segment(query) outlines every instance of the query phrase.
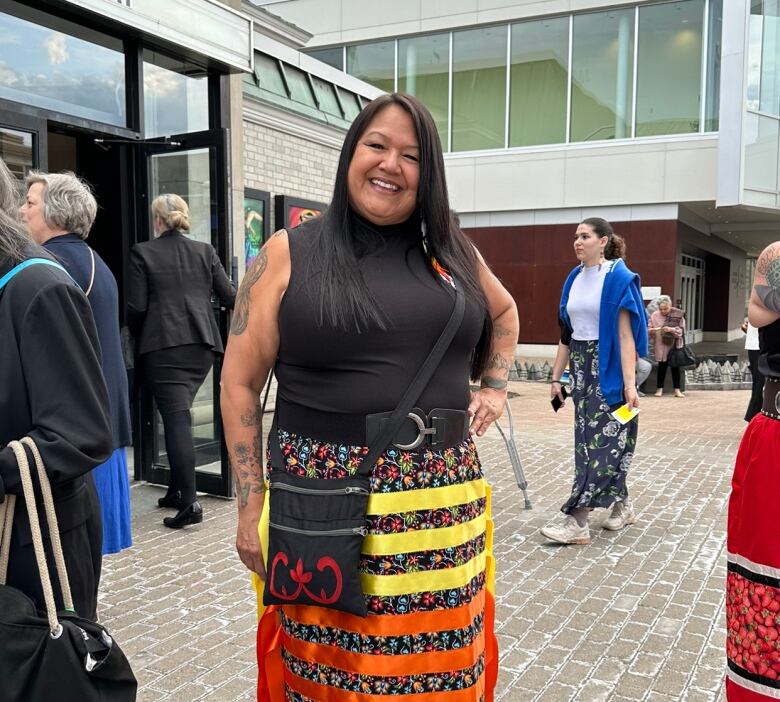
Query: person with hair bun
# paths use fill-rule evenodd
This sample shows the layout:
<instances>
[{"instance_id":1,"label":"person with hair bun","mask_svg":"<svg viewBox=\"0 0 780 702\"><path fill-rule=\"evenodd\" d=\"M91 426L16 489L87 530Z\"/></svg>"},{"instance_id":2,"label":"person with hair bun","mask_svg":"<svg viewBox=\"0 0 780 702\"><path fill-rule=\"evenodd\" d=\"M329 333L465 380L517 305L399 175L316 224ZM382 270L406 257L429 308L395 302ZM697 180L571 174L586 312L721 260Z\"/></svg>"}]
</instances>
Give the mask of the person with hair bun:
<instances>
[{"instance_id":1,"label":"person with hair bun","mask_svg":"<svg viewBox=\"0 0 780 702\"><path fill-rule=\"evenodd\" d=\"M636 380L636 358L647 354L647 325L639 277L624 264L625 242L603 218L588 218L578 225L574 238L574 252L580 263L570 273L564 285L559 310L561 337L554 365L550 397L564 402L561 377L567 364L571 363L572 397L575 410L575 477L571 495L561 509L566 516L562 523L544 527L541 532L547 539L564 544L590 544L588 517L591 509L612 507L611 514L601 526L610 530L619 530L635 521L635 514L627 492L626 479L637 441L638 419L621 424L610 413L625 403L631 408L639 408Z\"/></svg>"},{"instance_id":2,"label":"person with hair bun","mask_svg":"<svg viewBox=\"0 0 780 702\"><path fill-rule=\"evenodd\" d=\"M216 355L224 351L220 332L211 305L212 290L224 305L232 309L235 301L235 290L211 244L191 240L185 233L190 229L189 210L186 202L178 195L168 193L156 197L151 206L155 239L135 245L131 251L128 311L128 322L135 336L140 369L153 394L164 425L166 450L171 472L171 481L166 495L158 500L158 506L177 509L177 515L162 520L165 526L175 528L202 522L202 508L196 498L195 479L195 452L193 443L191 410L194 398L212 366Z\"/></svg>"}]
</instances>

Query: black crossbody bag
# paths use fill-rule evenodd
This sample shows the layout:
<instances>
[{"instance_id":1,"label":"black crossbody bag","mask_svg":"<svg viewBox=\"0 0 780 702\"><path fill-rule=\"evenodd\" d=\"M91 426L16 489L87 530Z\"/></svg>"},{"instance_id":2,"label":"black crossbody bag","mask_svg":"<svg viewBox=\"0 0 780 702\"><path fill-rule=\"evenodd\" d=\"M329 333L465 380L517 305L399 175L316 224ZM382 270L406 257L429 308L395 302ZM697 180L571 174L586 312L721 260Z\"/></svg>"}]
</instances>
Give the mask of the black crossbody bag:
<instances>
[{"instance_id":1,"label":"black crossbody bag","mask_svg":"<svg viewBox=\"0 0 780 702\"><path fill-rule=\"evenodd\" d=\"M465 308L465 295L455 283L455 301L452 313L441 335L394 410L381 418L377 437L366 451L357 472L352 476L336 479L301 478L286 471L278 437L278 415L274 416L269 439L271 460L268 559L266 565L267 576L263 596L264 605L315 605L339 610L366 617L367 611L359 575L359 564L363 539L367 534L366 517L370 488L370 478L373 467L396 435L404 422L411 414L414 405L426 387L462 322Z\"/></svg>"}]
</instances>

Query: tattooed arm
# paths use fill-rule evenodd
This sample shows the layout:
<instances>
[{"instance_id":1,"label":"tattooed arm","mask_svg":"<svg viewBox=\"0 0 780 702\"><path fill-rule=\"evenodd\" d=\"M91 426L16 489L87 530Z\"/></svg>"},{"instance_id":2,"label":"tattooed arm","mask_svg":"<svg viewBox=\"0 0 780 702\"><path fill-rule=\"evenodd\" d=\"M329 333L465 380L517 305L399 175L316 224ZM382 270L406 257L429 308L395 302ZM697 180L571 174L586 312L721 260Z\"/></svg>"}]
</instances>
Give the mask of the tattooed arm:
<instances>
[{"instance_id":1,"label":"tattooed arm","mask_svg":"<svg viewBox=\"0 0 780 702\"><path fill-rule=\"evenodd\" d=\"M472 418L470 430L479 436L483 435L491 423L501 416L506 398L509 372L514 361L515 352L519 331L519 322L517 308L513 298L489 268L478 251L480 281L486 296L493 321L493 333L488 364L480 380L481 389L472 395L469 411Z\"/></svg>"},{"instance_id":2,"label":"tattooed arm","mask_svg":"<svg viewBox=\"0 0 780 702\"><path fill-rule=\"evenodd\" d=\"M766 248L761 254L757 262L753 288L749 304L748 315L750 323L756 327L762 327L772 323L780 317L780 242L775 242Z\"/></svg>"},{"instance_id":3,"label":"tattooed arm","mask_svg":"<svg viewBox=\"0 0 780 702\"><path fill-rule=\"evenodd\" d=\"M260 395L277 355L279 344L278 315L280 302L289 282L290 260L287 234L281 229L266 243L245 275L238 290L221 379L221 409L226 442L233 474L238 510L236 547L243 564L264 579L265 572L258 530L265 488L263 459L262 418L259 402Z\"/></svg>"}]
</instances>

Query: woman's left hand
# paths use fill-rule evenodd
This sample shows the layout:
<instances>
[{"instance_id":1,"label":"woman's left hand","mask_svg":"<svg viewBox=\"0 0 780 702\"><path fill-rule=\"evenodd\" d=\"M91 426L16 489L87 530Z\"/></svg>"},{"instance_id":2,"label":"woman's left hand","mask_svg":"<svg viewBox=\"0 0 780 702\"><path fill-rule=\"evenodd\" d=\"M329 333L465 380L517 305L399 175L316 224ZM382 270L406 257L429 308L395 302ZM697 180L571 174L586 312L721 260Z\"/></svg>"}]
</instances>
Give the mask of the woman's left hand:
<instances>
[{"instance_id":1,"label":"woman's left hand","mask_svg":"<svg viewBox=\"0 0 780 702\"><path fill-rule=\"evenodd\" d=\"M627 406L629 407L629 409L639 408L639 399L637 389L635 386L626 386L624 390L624 394Z\"/></svg>"},{"instance_id":2,"label":"woman's left hand","mask_svg":"<svg viewBox=\"0 0 780 702\"><path fill-rule=\"evenodd\" d=\"M468 413L471 418L470 433L481 437L492 423L502 415L508 391L483 388L472 393Z\"/></svg>"}]
</instances>

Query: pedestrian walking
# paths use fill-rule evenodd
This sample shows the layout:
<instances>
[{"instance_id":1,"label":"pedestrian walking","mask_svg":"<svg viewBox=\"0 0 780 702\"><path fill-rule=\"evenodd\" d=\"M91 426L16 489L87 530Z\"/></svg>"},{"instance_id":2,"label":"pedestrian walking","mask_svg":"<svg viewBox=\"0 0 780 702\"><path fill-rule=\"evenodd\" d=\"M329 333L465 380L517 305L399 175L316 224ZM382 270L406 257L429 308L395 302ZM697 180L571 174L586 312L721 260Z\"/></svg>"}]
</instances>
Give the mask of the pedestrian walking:
<instances>
[{"instance_id":1,"label":"pedestrian walking","mask_svg":"<svg viewBox=\"0 0 780 702\"><path fill-rule=\"evenodd\" d=\"M84 292L90 304L100 342L102 370L108 392L114 450L108 461L94 469L92 474L100 502L103 534L102 555L115 553L132 546L129 482L126 449L132 442L127 376L121 348L117 283L112 273L102 259L86 242L97 213L97 204L88 186L70 172L51 174L33 171L26 178L27 192L25 201L20 210L21 217L33 240L54 255Z\"/></svg>"},{"instance_id":2,"label":"pedestrian walking","mask_svg":"<svg viewBox=\"0 0 780 702\"><path fill-rule=\"evenodd\" d=\"M255 586L280 600L306 587L323 606L335 585L312 587L313 572L345 563L339 587L359 583L353 609L368 616L304 604L263 607L258 630L259 699L353 700L371 694L406 697L425 690L425 700L492 699L497 666L493 621L493 571L489 493L471 434L481 436L502 411L518 332L516 305L456 224L449 207L441 147L431 113L414 97L394 93L377 98L358 115L347 134L338 165L332 202L324 215L271 238L241 283L222 378L223 421L239 494L237 548L244 565L257 574ZM298 559L296 572L276 567L284 552L267 552L268 538L286 526L268 523L268 511L294 493L273 486L295 482L297 494L360 479L367 469L367 507L358 514L361 534L353 559L337 548L315 568ZM389 444L372 445L371 428L381 426L403 395L464 297L464 318L407 420ZM276 430L269 436L271 492L265 507L258 395L272 365L278 380ZM313 530L324 517L325 500L309 513ZM469 396L469 377L481 380L481 389Z\"/></svg>"},{"instance_id":3,"label":"pedestrian walking","mask_svg":"<svg viewBox=\"0 0 780 702\"><path fill-rule=\"evenodd\" d=\"M18 217L17 184L4 162L0 162L0 365L0 502L8 493L18 497L13 524L6 584L25 592L40 610L46 609L16 457L7 443L28 436L37 444L50 481L69 582L76 611L82 618L95 619L102 559L100 506L90 471L107 460L113 449L108 395L100 363L100 345L88 299L50 252L31 242ZM64 609L58 578L53 568L51 574L57 609ZM47 532L44 541L48 558L53 558ZM39 501L39 521L47 525L43 507Z\"/></svg>"},{"instance_id":4,"label":"pedestrian walking","mask_svg":"<svg viewBox=\"0 0 780 702\"><path fill-rule=\"evenodd\" d=\"M658 364L657 371L657 388L655 394L656 398L662 396L668 365L668 358L670 350L674 347L680 348L684 345L685 325L685 315L683 310L673 307L671 299L668 295L660 295L655 300L656 310L651 314L648 331L653 341L654 351L654 356ZM684 398L685 394L681 390L681 375L679 367L671 367L674 394L675 398Z\"/></svg>"},{"instance_id":5,"label":"pedestrian walking","mask_svg":"<svg viewBox=\"0 0 780 702\"><path fill-rule=\"evenodd\" d=\"M186 235L190 228L189 207L177 194L163 194L154 199L151 208L155 238L133 246L130 259L128 322L135 337L140 369L153 395L163 422L171 479L167 492L157 503L161 507L178 509L176 516L163 519L164 526L178 528L202 522L204 512L196 497L195 472L195 450L193 441L191 408L196 394L223 348L223 344L211 302L212 291L216 294L223 305L232 309L236 292L211 244L195 241Z\"/></svg>"},{"instance_id":6,"label":"pedestrian walking","mask_svg":"<svg viewBox=\"0 0 780 702\"><path fill-rule=\"evenodd\" d=\"M754 326L746 319L742 326L742 330L746 333L745 348L748 352L748 362L752 380L751 395L744 419L749 423L754 416L760 412L763 401L764 378L760 371L758 366L760 353L760 346L758 329Z\"/></svg>"},{"instance_id":7,"label":"pedestrian walking","mask_svg":"<svg viewBox=\"0 0 780 702\"><path fill-rule=\"evenodd\" d=\"M574 239L574 252L580 264L571 271L564 285L559 310L561 337L554 365L550 398L564 402L560 376L567 364L571 363L572 395L575 413L575 476L571 495L561 509L566 516L561 523L544 527L540 532L548 539L565 544L586 544L590 542L588 519L590 509L612 507L610 516L603 524L604 528L618 530L635 521L634 509L627 494L626 479L636 445L638 430L637 417L622 425L611 413L625 402L632 409L640 407L636 380L636 358L647 354L647 327L639 276L628 269L623 260L626 244L605 219L588 217L577 228Z\"/></svg>"},{"instance_id":8,"label":"pedestrian walking","mask_svg":"<svg viewBox=\"0 0 780 702\"><path fill-rule=\"evenodd\" d=\"M747 426L737 454L728 509L727 540L726 644L727 660L726 694L729 702L754 702L777 699L780 670L777 648L780 607L780 531L777 527L777 515L780 510L780 349L780 242L775 242L765 249L758 258L748 311L749 323L759 329L760 347L758 370L765 379L762 408Z\"/></svg>"}]
</instances>

